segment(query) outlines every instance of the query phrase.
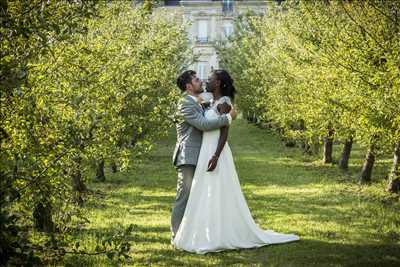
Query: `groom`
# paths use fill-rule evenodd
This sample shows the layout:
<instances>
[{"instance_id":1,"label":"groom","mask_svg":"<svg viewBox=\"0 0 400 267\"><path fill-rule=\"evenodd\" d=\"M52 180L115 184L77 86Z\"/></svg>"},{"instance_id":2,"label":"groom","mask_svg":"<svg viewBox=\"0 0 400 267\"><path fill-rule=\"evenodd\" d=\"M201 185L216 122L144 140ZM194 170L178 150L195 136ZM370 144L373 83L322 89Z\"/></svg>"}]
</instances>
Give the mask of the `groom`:
<instances>
[{"instance_id":1,"label":"groom","mask_svg":"<svg viewBox=\"0 0 400 267\"><path fill-rule=\"evenodd\" d=\"M204 117L204 110L197 98L203 92L201 80L196 76L196 72L189 70L182 73L177 79L177 85L183 94L178 106L177 115L181 118L180 122L176 124L177 134L177 141L173 157L173 163L177 170L178 175L176 200L172 210L171 221L172 241L180 226L185 210L189 196L192 182L200 150L202 139L202 132L218 129L231 123L232 119L236 118L236 112L230 109L229 105L225 103L218 106L218 109L225 114L215 119L209 120Z\"/></svg>"}]
</instances>

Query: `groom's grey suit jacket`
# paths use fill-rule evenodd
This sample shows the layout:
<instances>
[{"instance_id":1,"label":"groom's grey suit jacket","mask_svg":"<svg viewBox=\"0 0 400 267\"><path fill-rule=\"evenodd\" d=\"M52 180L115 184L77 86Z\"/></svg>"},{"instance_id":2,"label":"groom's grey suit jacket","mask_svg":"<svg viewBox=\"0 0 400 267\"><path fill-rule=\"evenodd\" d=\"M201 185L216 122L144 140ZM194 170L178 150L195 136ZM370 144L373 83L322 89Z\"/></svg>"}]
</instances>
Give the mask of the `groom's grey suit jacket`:
<instances>
[{"instance_id":1,"label":"groom's grey suit jacket","mask_svg":"<svg viewBox=\"0 0 400 267\"><path fill-rule=\"evenodd\" d=\"M173 156L173 164L177 167L183 165L197 165L197 162L200 150L202 139L202 132L213 130L229 125L229 118L225 115L219 116L218 118L210 120L204 117L204 111L201 105L186 93L180 100L178 106L177 114L179 121L176 125L177 133L177 141Z\"/></svg>"}]
</instances>

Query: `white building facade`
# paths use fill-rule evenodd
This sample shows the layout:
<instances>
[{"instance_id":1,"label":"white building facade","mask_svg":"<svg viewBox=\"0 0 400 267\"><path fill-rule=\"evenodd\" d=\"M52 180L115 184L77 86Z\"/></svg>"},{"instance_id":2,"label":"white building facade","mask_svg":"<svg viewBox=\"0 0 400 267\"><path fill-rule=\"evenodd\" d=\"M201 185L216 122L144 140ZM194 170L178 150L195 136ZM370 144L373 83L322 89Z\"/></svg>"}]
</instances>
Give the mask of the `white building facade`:
<instances>
[{"instance_id":1,"label":"white building facade","mask_svg":"<svg viewBox=\"0 0 400 267\"><path fill-rule=\"evenodd\" d=\"M234 34L234 20L239 14L250 11L260 15L266 12L268 2L272 1L258 0L169 0L165 0L161 5L168 9L174 9L182 14L184 22L189 23L188 33L188 37L191 42L193 51L197 59L190 68L196 71L198 77L204 80L207 79L208 75L211 70L219 68L218 56L215 47L215 42L227 40L230 35Z\"/></svg>"},{"instance_id":2,"label":"white building facade","mask_svg":"<svg viewBox=\"0 0 400 267\"><path fill-rule=\"evenodd\" d=\"M266 1L259 0L257 1L246 0L248 1L228 0L217 1L209 0L183 0L179 2L183 8L183 15L184 21L190 22L190 26L188 30L188 36L192 43L192 47L194 54L198 56L197 60L191 68L197 72L197 76L203 80L207 79L209 72L219 68L218 56L215 47L216 42L221 41L225 41L228 37L234 33L234 21L236 16L248 10L263 14L266 10Z\"/></svg>"}]
</instances>

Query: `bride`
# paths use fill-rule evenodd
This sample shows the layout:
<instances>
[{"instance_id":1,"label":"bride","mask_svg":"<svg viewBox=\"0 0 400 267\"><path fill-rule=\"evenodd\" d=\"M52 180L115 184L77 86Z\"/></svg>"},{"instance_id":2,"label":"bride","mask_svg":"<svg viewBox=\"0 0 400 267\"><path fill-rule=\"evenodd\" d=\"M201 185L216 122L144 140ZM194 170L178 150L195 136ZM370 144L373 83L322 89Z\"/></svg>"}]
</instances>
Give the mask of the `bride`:
<instances>
[{"instance_id":1,"label":"bride","mask_svg":"<svg viewBox=\"0 0 400 267\"><path fill-rule=\"evenodd\" d=\"M241 189L230 148L227 142L229 125L220 129L203 133L202 143L197 165L193 179L191 190L183 218L176 235L173 240L173 244L179 249L200 254L231 249L248 248L258 247L272 244L285 243L299 240L298 236L291 234L283 234L268 230L263 230L258 227L252 217ZM205 112L205 116L210 119L220 115L217 108L218 104L225 102L231 105L234 99L235 89L230 75L224 70L214 70L209 78L208 89L214 95L210 108Z\"/></svg>"}]
</instances>

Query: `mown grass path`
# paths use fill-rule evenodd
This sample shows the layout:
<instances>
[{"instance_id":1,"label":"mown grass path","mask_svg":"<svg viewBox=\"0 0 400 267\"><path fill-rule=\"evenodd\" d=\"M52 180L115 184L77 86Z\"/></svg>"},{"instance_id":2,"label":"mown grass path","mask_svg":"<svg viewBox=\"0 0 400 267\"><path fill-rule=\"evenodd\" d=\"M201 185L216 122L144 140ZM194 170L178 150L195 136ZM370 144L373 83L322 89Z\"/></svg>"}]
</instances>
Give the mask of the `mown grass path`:
<instances>
[{"instance_id":1,"label":"mown grass path","mask_svg":"<svg viewBox=\"0 0 400 267\"><path fill-rule=\"evenodd\" d=\"M91 188L105 193L104 198L90 200L87 204L87 213L91 223L75 238L90 246L93 241L132 223L137 225L130 239L132 243L131 258L122 263L111 261L104 256L91 257L77 256L68 256L63 264L71 266L181 266L341 266L400 266L400 206L398 197L391 196L384 192L384 177L389 160L378 160L374 174L376 181L370 186L361 187L357 185L355 178L363 159L363 151L355 149L352 155L349 173L341 173L336 165L322 166L317 158L303 155L298 148L286 148L277 136L239 119L231 127L229 140L234 156L243 191L255 221L263 228L288 233L295 233L301 237L301 241L287 244L268 246L262 248L197 255L175 250L170 245L170 210L174 200L176 183L176 174L170 160L175 141L175 134L172 128L170 135L159 143L149 157L135 169L114 174L107 172L107 182L100 184L92 184ZM335 147L338 155L340 147Z\"/></svg>"}]
</instances>

